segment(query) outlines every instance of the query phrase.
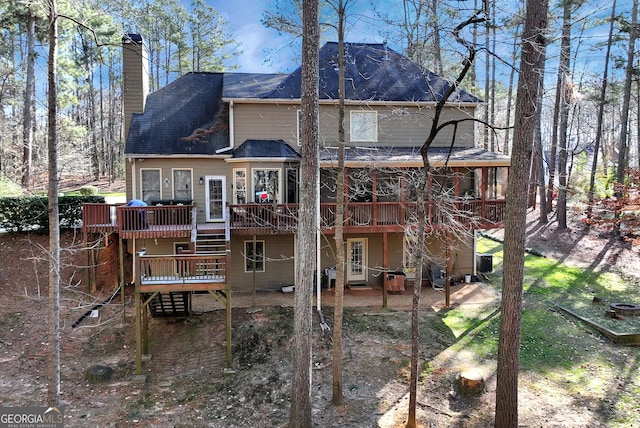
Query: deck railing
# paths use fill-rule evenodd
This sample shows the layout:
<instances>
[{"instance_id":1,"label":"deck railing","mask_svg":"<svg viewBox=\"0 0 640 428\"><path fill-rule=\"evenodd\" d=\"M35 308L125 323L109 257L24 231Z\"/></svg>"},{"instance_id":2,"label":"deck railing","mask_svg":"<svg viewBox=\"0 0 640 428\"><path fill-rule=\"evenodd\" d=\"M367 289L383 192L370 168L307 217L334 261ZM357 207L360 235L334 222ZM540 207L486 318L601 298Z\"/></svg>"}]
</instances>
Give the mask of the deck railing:
<instances>
[{"instance_id":1,"label":"deck railing","mask_svg":"<svg viewBox=\"0 0 640 428\"><path fill-rule=\"evenodd\" d=\"M116 209L117 205L113 204L99 203L82 203L82 217L83 231L89 233L102 233L115 232L117 229Z\"/></svg>"},{"instance_id":2,"label":"deck railing","mask_svg":"<svg viewBox=\"0 0 640 428\"><path fill-rule=\"evenodd\" d=\"M124 238L155 238L178 237L190 237L192 232L196 227L196 210L194 205L177 205L155 206L131 207L123 205L105 204L83 204L83 230L88 233L117 232Z\"/></svg>"},{"instance_id":3,"label":"deck railing","mask_svg":"<svg viewBox=\"0 0 640 428\"><path fill-rule=\"evenodd\" d=\"M298 204L243 204L230 206L230 226L231 230L256 229L270 229L274 231L289 231L297 229ZM388 202L370 202L366 203L349 203L345 205L344 224L347 228L369 227L400 228L410 224L415 217L416 209L415 203ZM432 204L428 212L430 224L440 224L446 221L448 216L454 216L456 221L483 227L497 227L503 223L505 216L505 200L452 200L442 204ZM336 203L321 203L320 208L321 228L330 230L336 226Z\"/></svg>"},{"instance_id":4,"label":"deck railing","mask_svg":"<svg viewBox=\"0 0 640 428\"><path fill-rule=\"evenodd\" d=\"M194 205L178 205L135 207L107 204L83 204L83 227L86 232L119 232L123 238L149 238L190 237L193 230L197 229L196 218L196 210ZM229 206L229 221L227 227L232 231L246 231L263 232L268 229L273 233L287 233L297 229L299 204L240 204ZM365 202L345 204L344 225L349 228L385 228L389 230L406 226L415 218L416 207L414 203L388 202ZM446 221L447 217L453 215L457 221L485 228L500 227L505 219L505 199L494 200L454 200L441 204L433 203L427 210L430 224L441 224ZM333 229L336 223L336 203L322 203L320 207L321 227L325 229Z\"/></svg>"},{"instance_id":5,"label":"deck railing","mask_svg":"<svg viewBox=\"0 0 640 428\"><path fill-rule=\"evenodd\" d=\"M227 254L212 255L208 254L185 254L181 255L158 256L156 255L139 255L140 279L140 285L173 284L216 283L222 283L226 281L227 273Z\"/></svg>"}]
</instances>

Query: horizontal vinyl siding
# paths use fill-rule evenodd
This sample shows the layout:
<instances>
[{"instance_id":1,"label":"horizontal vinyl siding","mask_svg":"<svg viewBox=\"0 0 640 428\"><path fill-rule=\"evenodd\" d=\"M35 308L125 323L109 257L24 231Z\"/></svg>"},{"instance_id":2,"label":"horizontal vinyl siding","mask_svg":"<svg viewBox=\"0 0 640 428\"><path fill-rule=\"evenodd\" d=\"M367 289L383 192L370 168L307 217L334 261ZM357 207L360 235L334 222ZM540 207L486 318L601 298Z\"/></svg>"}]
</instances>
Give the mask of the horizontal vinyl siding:
<instances>
[{"instance_id":1,"label":"horizontal vinyl siding","mask_svg":"<svg viewBox=\"0 0 640 428\"><path fill-rule=\"evenodd\" d=\"M369 147L381 146L418 147L424 143L431 126L433 115L433 107L405 107L383 106L361 107L347 106L345 113L345 137L349 145L361 145ZM237 103L234 108L235 126L235 134L234 143L236 147L249 139L281 139L299 151L297 136L297 112L300 106L294 105L249 104ZM378 141L374 143L350 143L350 111L374 110L378 111ZM338 107L320 105L320 143L327 146L334 146L338 139ZM474 147L474 121L466 121L458 124L456 135L456 147ZM447 107L441 118L441 123L454 119L468 119L473 117L473 108ZM449 147L453 133L453 127L448 127L439 133L432 147Z\"/></svg>"},{"instance_id":2,"label":"horizontal vinyl siding","mask_svg":"<svg viewBox=\"0 0 640 428\"><path fill-rule=\"evenodd\" d=\"M265 272L255 272L255 285L257 290L276 290L282 287L294 284L294 240L293 235L264 236L258 235L256 241L265 241ZM254 276L253 272L245 272L244 242L253 240L252 236L237 236L232 238L231 247L231 287L234 292L253 292Z\"/></svg>"},{"instance_id":3,"label":"horizontal vinyl siding","mask_svg":"<svg viewBox=\"0 0 640 428\"><path fill-rule=\"evenodd\" d=\"M234 138L234 145L237 147L247 140L254 139L262 140L269 139L282 139L294 148L298 147L297 144L297 112L300 106L290 105L250 104L235 104L234 109Z\"/></svg>"},{"instance_id":4,"label":"horizontal vinyl siding","mask_svg":"<svg viewBox=\"0 0 640 428\"><path fill-rule=\"evenodd\" d=\"M199 182L200 177L213 176L226 176L227 199L230 203L231 189L231 171L232 167L226 163L223 159L210 159L178 158L162 159L148 158L141 162L136 160L135 168L136 197L140 198L141 191L140 174L140 169L161 169L161 199L173 199L173 169L192 169L192 199L197 206L198 218L198 222L205 222L205 209L206 185L200 185ZM131 178L127 182L127 194L129 199L132 193ZM169 179L168 188L164 183L165 179ZM131 177L131 171L129 171L129 177Z\"/></svg>"}]
</instances>

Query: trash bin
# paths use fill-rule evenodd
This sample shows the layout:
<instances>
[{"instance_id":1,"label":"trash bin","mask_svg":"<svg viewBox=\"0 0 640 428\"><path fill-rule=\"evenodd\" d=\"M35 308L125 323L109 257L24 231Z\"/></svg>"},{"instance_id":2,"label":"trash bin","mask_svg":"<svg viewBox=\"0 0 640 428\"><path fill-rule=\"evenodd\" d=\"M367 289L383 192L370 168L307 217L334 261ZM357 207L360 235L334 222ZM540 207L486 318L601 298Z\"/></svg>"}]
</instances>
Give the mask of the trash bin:
<instances>
[{"instance_id":1,"label":"trash bin","mask_svg":"<svg viewBox=\"0 0 640 428\"><path fill-rule=\"evenodd\" d=\"M387 291L394 292L405 292L405 276L404 272L387 272L386 275Z\"/></svg>"},{"instance_id":2,"label":"trash bin","mask_svg":"<svg viewBox=\"0 0 640 428\"><path fill-rule=\"evenodd\" d=\"M491 273L493 270L493 258L491 254L478 254L477 259L478 271L482 273Z\"/></svg>"},{"instance_id":3,"label":"trash bin","mask_svg":"<svg viewBox=\"0 0 640 428\"><path fill-rule=\"evenodd\" d=\"M325 288L329 289L333 287L335 287L336 279L336 267L332 268L325 269L325 275L326 281L323 288Z\"/></svg>"}]
</instances>

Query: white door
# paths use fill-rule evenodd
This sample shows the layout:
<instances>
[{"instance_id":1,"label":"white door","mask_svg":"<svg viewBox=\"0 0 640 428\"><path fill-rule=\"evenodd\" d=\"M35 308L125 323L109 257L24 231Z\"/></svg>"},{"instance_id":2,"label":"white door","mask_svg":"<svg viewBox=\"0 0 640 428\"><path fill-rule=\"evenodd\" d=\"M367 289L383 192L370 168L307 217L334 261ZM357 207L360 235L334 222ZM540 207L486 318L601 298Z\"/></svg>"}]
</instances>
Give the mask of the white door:
<instances>
[{"instance_id":1,"label":"white door","mask_svg":"<svg viewBox=\"0 0 640 428\"><path fill-rule=\"evenodd\" d=\"M224 221L226 217L226 185L224 176L206 176L206 217L207 221L215 222L216 221Z\"/></svg>"},{"instance_id":2,"label":"white door","mask_svg":"<svg viewBox=\"0 0 640 428\"><path fill-rule=\"evenodd\" d=\"M367 275L366 269L367 263L367 238L358 238L356 239L347 239L347 249L349 257L349 260L347 268L347 282L366 281Z\"/></svg>"}]
</instances>

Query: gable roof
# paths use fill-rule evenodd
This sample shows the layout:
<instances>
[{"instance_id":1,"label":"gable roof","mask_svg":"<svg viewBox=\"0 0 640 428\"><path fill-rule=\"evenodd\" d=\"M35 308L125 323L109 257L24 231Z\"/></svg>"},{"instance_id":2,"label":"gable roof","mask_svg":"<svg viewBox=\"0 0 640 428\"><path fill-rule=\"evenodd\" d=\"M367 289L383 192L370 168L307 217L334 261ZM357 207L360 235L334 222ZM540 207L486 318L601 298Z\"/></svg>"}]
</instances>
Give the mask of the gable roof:
<instances>
[{"instance_id":1,"label":"gable roof","mask_svg":"<svg viewBox=\"0 0 640 428\"><path fill-rule=\"evenodd\" d=\"M437 102L452 85L447 80L423 68L413 61L389 48L384 44L367 44L345 43L345 72L346 86L345 95L348 100L394 102ZM319 51L319 90L320 99L338 99L338 43L328 42ZM297 99L301 98L301 84L302 68L299 67L285 79L272 91L259 98ZM477 103L481 100L461 89L457 89L451 97L450 102Z\"/></svg>"},{"instance_id":2,"label":"gable roof","mask_svg":"<svg viewBox=\"0 0 640 428\"><path fill-rule=\"evenodd\" d=\"M193 155L214 154L217 150L228 146L229 136L227 114L222 103L223 73L197 73L193 72L185 75L148 96L143 114L134 114L126 143L125 153L129 155L143 154L148 155L193 154Z\"/></svg>"},{"instance_id":3,"label":"gable roof","mask_svg":"<svg viewBox=\"0 0 640 428\"><path fill-rule=\"evenodd\" d=\"M125 155L130 156L177 155L216 155L218 151L229 147L229 112L224 101L245 99L256 100L299 100L301 95L301 66L290 74L220 73L190 72L147 97L144 113L134 113L125 147ZM367 44L345 43L345 58L346 95L349 100L365 102L437 102L451 85L447 80L434 74L383 44ZM319 92L321 100L338 100L337 42L329 42L322 47L319 54L320 73ZM459 88L449 101L476 104L481 100Z\"/></svg>"}]
</instances>

